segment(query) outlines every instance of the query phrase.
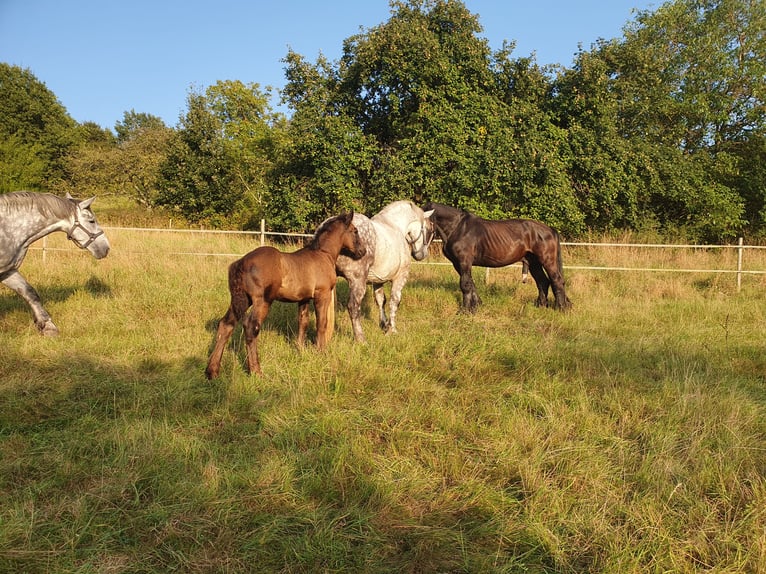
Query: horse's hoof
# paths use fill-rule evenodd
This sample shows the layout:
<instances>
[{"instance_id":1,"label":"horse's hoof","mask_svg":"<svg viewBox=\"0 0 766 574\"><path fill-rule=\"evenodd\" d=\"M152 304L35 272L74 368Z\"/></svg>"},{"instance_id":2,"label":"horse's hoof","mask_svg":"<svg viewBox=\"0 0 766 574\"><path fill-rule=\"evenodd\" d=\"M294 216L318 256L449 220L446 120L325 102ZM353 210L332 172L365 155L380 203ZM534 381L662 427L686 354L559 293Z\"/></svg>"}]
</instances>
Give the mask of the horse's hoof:
<instances>
[{"instance_id":1,"label":"horse's hoof","mask_svg":"<svg viewBox=\"0 0 766 574\"><path fill-rule=\"evenodd\" d=\"M39 331L43 336L54 337L59 335L59 330L52 321L48 320L41 326L39 326Z\"/></svg>"}]
</instances>

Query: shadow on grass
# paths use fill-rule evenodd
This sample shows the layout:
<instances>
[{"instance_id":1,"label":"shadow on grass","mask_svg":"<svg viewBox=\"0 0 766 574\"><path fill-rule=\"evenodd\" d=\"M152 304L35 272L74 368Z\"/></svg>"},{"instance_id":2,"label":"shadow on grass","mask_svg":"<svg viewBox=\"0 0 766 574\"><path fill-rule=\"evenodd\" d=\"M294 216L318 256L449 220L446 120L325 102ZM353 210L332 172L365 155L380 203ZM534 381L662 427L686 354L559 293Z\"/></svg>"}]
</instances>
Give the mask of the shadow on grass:
<instances>
[{"instance_id":1,"label":"shadow on grass","mask_svg":"<svg viewBox=\"0 0 766 574\"><path fill-rule=\"evenodd\" d=\"M276 301L272 304L262 327L261 335L266 331L276 333L290 342L294 342L298 331L298 304ZM336 328L339 321L348 320L347 309L347 303L349 294L348 283L344 280L340 280L337 285L336 292L335 320ZM227 345L227 351L237 353L239 362L244 369L246 365L246 357L244 347L244 337L241 321L235 328ZM306 334L306 345L315 345L317 336L316 325L316 316L314 304L310 302L309 324ZM205 329L212 335L207 352L209 356L214 347L218 324L226 312L225 308L219 316L208 319L205 323ZM369 306L364 303L370 298L366 295L363 304L363 312L369 316Z\"/></svg>"},{"instance_id":2,"label":"shadow on grass","mask_svg":"<svg viewBox=\"0 0 766 574\"><path fill-rule=\"evenodd\" d=\"M113 295L111 287L95 276L91 276L83 284L51 285L39 287L33 286L38 293L44 305L49 302L59 303L64 302L73 296L76 292L83 290L93 297L106 298L111 298ZM23 309L29 310L29 306L23 298L4 286L0 290L0 313L16 311Z\"/></svg>"},{"instance_id":3,"label":"shadow on grass","mask_svg":"<svg viewBox=\"0 0 766 574\"><path fill-rule=\"evenodd\" d=\"M68 571L73 564L94 566L122 559L141 566L142 571L196 570L225 570L234 562L260 565L259 571L322 571L326 570L369 571L371 563L383 571L458 571L472 562L477 572L487 555L533 567L554 564L543 545L531 532L521 532L508 548L498 549L493 525L501 524L491 511L467 498L424 513L419 507L410 508L400 493L388 487L369 457L353 455L358 436L326 425L335 414L326 412L327 404L308 405L296 417L290 414L291 397L265 392L231 401L226 386L210 384L203 380L201 359L187 358L172 362L148 359L131 366L74 353L53 361L33 361L19 353L4 357L0 374L7 384L0 405L0 497L19 510L13 520L24 521L24 508L34 509L34 516L19 530L0 528L4 540L15 552L0 551L0 571ZM76 531L80 542L72 544L71 531ZM460 545L471 550L454 553ZM265 430L263 420L272 420Z\"/></svg>"},{"instance_id":4,"label":"shadow on grass","mask_svg":"<svg viewBox=\"0 0 766 574\"><path fill-rule=\"evenodd\" d=\"M106 359L96 360L91 356L75 352L65 354L56 362L48 358L37 361L21 355L7 354L0 363L0 378L4 383L4 391L0 404L0 428L11 433L33 428L37 431L47 424L61 426L87 415L111 419L137 409L136 414L146 414L154 411L153 403L168 405L176 401L185 402L184 395L175 393L174 386L195 395L201 390L212 395L203 408L207 409L221 399L203 381L202 374L204 366L202 358L190 358L179 365L153 359L144 359L133 365L118 364ZM188 377L189 372L199 373L197 377Z\"/></svg>"}]
</instances>

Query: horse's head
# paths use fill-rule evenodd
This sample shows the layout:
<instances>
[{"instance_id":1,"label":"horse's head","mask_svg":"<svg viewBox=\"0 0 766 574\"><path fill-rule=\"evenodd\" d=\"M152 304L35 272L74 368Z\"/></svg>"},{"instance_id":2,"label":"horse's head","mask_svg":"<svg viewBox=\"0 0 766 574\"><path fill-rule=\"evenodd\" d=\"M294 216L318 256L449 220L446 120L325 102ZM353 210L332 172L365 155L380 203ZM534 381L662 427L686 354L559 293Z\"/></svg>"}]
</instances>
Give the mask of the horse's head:
<instances>
[{"instance_id":1,"label":"horse's head","mask_svg":"<svg viewBox=\"0 0 766 574\"><path fill-rule=\"evenodd\" d=\"M360 237L359 232L353 222L354 213L353 210L338 217L346 227L345 231L343 235L342 251L354 259L358 259L362 257L366 254L366 248Z\"/></svg>"},{"instance_id":2,"label":"horse's head","mask_svg":"<svg viewBox=\"0 0 766 574\"><path fill-rule=\"evenodd\" d=\"M429 201L422 207L425 212L431 212L430 218L434 226L435 233L438 234L442 241L447 241L450 236L463 219L469 214L466 211L443 204L431 201Z\"/></svg>"},{"instance_id":3,"label":"horse's head","mask_svg":"<svg viewBox=\"0 0 766 574\"><path fill-rule=\"evenodd\" d=\"M100 259L106 256L110 249L110 244L106 236L96 220L96 218L90 207L95 199L94 197L81 201L74 199L68 192L65 197L74 205L73 224L71 228L67 233L67 237L82 249L87 249L96 259Z\"/></svg>"},{"instance_id":4,"label":"horse's head","mask_svg":"<svg viewBox=\"0 0 766 574\"><path fill-rule=\"evenodd\" d=\"M355 260L363 257L366 253L366 248L361 240L357 228L353 223L354 211L348 213L332 217L321 223L314 235L310 245L314 249L321 249L324 244L327 251L335 251L337 247L338 253L342 252ZM330 242L332 239L332 248Z\"/></svg>"},{"instance_id":5,"label":"horse's head","mask_svg":"<svg viewBox=\"0 0 766 574\"><path fill-rule=\"evenodd\" d=\"M434 229L431 217L433 210L424 211L415 205L414 208L419 213L420 217L410 223L406 233L406 240L410 247L412 257L417 261L421 261L428 256L430 244L434 236Z\"/></svg>"}]
</instances>

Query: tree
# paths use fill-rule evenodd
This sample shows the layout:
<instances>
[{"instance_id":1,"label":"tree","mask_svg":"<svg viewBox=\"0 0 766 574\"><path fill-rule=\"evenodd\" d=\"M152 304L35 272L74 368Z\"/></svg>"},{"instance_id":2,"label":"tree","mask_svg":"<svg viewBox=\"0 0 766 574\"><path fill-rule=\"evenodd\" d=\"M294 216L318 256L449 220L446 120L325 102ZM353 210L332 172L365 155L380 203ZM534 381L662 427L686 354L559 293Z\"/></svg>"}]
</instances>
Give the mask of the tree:
<instances>
[{"instance_id":1,"label":"tree","mask_svg":"<svg viewBox=\"0 0 766 574\"><path fill-rule=\"evenodd\" d=\"M290 149L288 171L303 191L294 200L304 197L309 205L328 198L327 187L335 188L334 196L350 203L363 198L367 211L373 211L393 199L440 200L466 207L488 216L524 215L547 219L566 229L581 228L581 218L562 163L556 158L565 136L550 120L537 101L549 87L544 75L529 59L516 68L510 57L511 45L493 56L486 40L477 37L481 30L477 17L457 0L391 1L392 15L388 22L345 40L342 58L335 66L321 58L314 67L295 54L288 56L286 100L295 111L291 127L300 126L301 141ZM333 209L338 201L325 201ZM333 156L342 161L324 161Z\"/></svg>"},{"instance_id":2,"label":"tree","mask_svg":"<svg viewBox=\"0 0 766 574\"><path fill-rule=\"evenodd\" d=\"M132 112L125 112L124 121L117 123L117 137L109 130L89 122L76 127L77 143L64 159L65 177L57 186L60 192L66 191L76 196L97 195L117 195L131 198L140 205L151 207L155 198L160 164L164 161L169 140L173 132L158 117Z\"/></svg>"},{"instance_id":3,"label":"tree","mask_svg":"<svg viewBox=\"0 0 766 574\"><path fill-rule=\"evenodd\" d=\"M697 239L726 239L742 232L747 221L761 211L759 196L739 173L758 173L749 162L758 160L757 146L747 143L763 134L766 58L764 4L745 0L675 0L664 4L655 12L640 12L635 22L626 25L623 40L598 41L591 51L579 53L573 69L564 71L557 80L552 103L559 125L567 129L572 149L570 173L574 185L580 190L588 223L595 228L656 226Z\"/></svg>"},{"instance_id":4,"label":"tree","mask_svg":"<svg viewBox=\"0 0 766 574\"><path fill-rule=\"evenodd\" d=\"M205 221L214 225L226 223L237 225L252 223L262 216L266 177L271 164L271 156L273 152L271 128L280 124L280 115L271 113L268 95L262 92L258 84L245 85L238 81L218 82L203 93L191 92L187 98L188 110L169 143L167 156L159 169L159 190L154 203L178 209L190 221Z\"/></svg>"},{"instance_id":5,"label":"tree","mask_svg":"<svg viewBox=\"0 0 766 574\"><path fill-rule=\"evenodd\" d=\"M47 165L43 158L44 154L40 146L22 143L17 135L0 137L0 193L6 193L11 191L40 189L44 180Z\"/></svg>"},{"instance_id":6,"label":"tree","mask_svg":"<svg viewBox=\"0 0 766 574\"><path fill-rule=\"evenodd\" d=\"M352 117L346 113L337 101L343 94L331 65L322 56L314 66L291 50L285 59L288 81L283 97L295 111L288 126L275 169L277 175L268 209L269 219L281 228L310 230L329 216L352 208L361 211L372 201L369 192L368 180L376 150L373 140L365 135Z\"/></svg>"},{"instance_id":7,"label":"tree","mask_svg":"<svg viewBox=\"0 0 766 574\"><path fill-rule=\"evenodd\" d=\"M4 181L3 185L10 189L26 188L43 189L63 177L63 158L75 143L75 123L52 92L28 70L0 62L0 141L4 141L1 161L12 162L0 168ZM13 152L7 147L13 144Z\"/></svg>"},{"instance_id":8,"label":"tree","mask_svg":"<svg viewBox=\"0 0 766 574\"><path fill-rule=\"evenodd\" d=\"M117 142L123 143L132 139L140 135L143 131L150 130L161 130L167 128L162 119L151 114L137 112L133 109L123 113L123 119L115 124L115 131L117 135Z\"/></svg>"}]
</instances>

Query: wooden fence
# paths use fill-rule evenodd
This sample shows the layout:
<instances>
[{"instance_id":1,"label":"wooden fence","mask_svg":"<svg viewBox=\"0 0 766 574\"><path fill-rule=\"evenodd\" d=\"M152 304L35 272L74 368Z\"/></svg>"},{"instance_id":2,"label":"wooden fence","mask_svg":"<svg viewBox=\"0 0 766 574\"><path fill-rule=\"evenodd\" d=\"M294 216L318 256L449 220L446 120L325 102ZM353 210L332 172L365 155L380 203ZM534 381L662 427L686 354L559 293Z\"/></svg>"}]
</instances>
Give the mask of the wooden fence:
<instances>
[{"instance_id":1,"label":"wooden fence","mask_svg":"<svg viewBox=\"0 0 766 574\"><path fill-rule=\"evenodd\" d=\"M587 242L562 242L563 247L573 249L587 248L594 249L608 248L617 249L658 250L666 249L687 250L734 250L736 254L736 265L726 269L704 268L706 269L667 267L583 265L565 263L564 268L569 269L597 271L642 272L674 272L697 273L736 274L737 291L741 290L742 278L746 275L766 275L766 269L751 269L745 267L745 253L749 251L766 250L766 246L745 245L743 237L735 244L710 245L688 244L666 244ZM183 234L207 234L251 236L264 246L269 240L278 243L303 240L311 234L272 232L266 230L265 221L261 220L260 231L201 230L191 229L157 228L104 227L105 231L145 232ZM243 253L227 253L184 251L167 252L167 255L174 255L239 257ZM57 251L62 249L48 246L46 237L42 239L41 246L31 248L42 250L44 262L46 251ZM422 262L412 262L420 265L450 265L449 263L430 260ZM489 267L486 272L489 278Z\"/></svg>"}]
</instances>

